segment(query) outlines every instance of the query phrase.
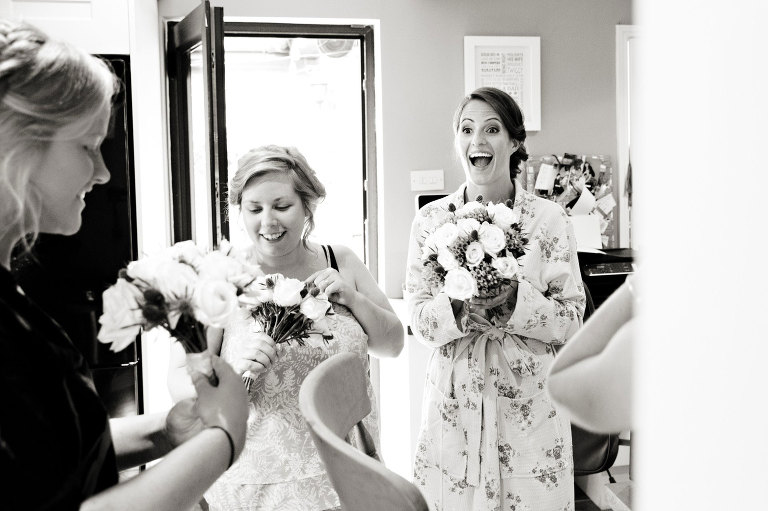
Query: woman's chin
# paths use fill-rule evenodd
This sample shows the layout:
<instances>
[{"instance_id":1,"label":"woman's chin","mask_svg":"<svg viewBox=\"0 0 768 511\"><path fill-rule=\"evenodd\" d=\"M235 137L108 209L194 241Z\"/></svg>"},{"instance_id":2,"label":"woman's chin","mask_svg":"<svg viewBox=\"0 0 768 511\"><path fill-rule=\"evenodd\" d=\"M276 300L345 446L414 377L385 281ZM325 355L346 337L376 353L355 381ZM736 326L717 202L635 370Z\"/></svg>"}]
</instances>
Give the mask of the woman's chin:
<instances>
[{"instance_id":1,"label":"woman's chin","mask_svg":"<svg viewBox=\"0 0 768 511\"><path fill-rule=\"evenodd\" d=\"M78 215L76 219L74 218L67 221L64 219L55 219L55 221L49 220L41 219L38 229L40 233L63 235L74 235L80 230L82 223L82 218Z\"/></svg>"},{"instance_id":2,"label":"woman's chin","mask_svg":"<svg viewBox=\"0 0 768 511\"><path fill-rule=\"evenodd\" d=\"M263 254L273 256L273 257L286 255L288 253L295 247L291 247L288 240L285 236L276 240L269 240L259 235L256 245L257 250Z\"/></svg>"}]
</instances>

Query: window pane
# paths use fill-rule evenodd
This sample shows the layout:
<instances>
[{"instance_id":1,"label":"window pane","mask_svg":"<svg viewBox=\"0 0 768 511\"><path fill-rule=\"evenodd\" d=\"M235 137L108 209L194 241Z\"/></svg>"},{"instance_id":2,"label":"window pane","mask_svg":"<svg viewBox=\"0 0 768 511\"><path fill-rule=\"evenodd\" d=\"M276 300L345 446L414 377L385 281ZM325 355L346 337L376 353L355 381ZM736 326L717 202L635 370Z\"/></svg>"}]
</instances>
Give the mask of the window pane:
<instances>
[{"instance_id":1,"label":"window pane","mask_svg":"<svg viewBox=\"0 0 768 511\"><path fill-rule=\"evenodd\" d=\"M316 212L313 238L325 243L348 245L364 261L363 170L364 166L363 137L361 46L358 39L324 39L293 37L249 37L225 37L227 129L230 178L235 174L238 159L250 149L267 144L295 146L305 156L326 188L327 196ZM249 243L237 210L230 210L230 234L232 242L239 245Z\"/></svg>"},{"instance_id":2,"label":"window pane","mask_svg":"<svg viewBox=\"0 0 768 511\"><path fill-rule=\"evenodd\" d=\"M206 128L207 118L205 104L204 76L202 69L202 55L200 47L190 52L190 72L188 96L189 100L188 110L189 118L190 148L190 161L192 166L191 187L191 202L193 239L201 246L211 249L212 225L212 213L210 199L210 191L211 187L207 163L207 141Z\"/></svg>"}]
</instances>

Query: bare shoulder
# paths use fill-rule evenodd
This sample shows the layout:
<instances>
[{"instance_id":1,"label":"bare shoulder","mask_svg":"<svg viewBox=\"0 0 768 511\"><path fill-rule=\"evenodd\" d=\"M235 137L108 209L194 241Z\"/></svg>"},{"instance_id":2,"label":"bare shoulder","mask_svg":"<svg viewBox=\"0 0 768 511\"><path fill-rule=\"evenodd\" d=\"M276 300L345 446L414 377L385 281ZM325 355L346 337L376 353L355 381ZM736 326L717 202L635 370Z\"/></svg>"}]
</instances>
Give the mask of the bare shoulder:
<instances>
[{"instance_id":1,"label":"bare shoulder","mask_svg":"<svg viewBox=\"0 0 768 511\"><path fill-rule=\"evenodd\" d=\"M332 245L333 251L340 269L342 271L346 269L351 270L358 270L365 267L360 259L355 252L345 245Z\"/></svg>"},{"instance_id":2,"label":"bare shoulder","mask_svg":"<svg viewBox=\"0 0 768 511\"><path fill-rule=\"evenodd\" d=\"M337 261L340 272L345 279L349 281L354 280L355 285L358 290L366 283L373 280L369 270L355 252L348 247L343 245L333 245L332 247Z\"/></svg>"}]
</instances>

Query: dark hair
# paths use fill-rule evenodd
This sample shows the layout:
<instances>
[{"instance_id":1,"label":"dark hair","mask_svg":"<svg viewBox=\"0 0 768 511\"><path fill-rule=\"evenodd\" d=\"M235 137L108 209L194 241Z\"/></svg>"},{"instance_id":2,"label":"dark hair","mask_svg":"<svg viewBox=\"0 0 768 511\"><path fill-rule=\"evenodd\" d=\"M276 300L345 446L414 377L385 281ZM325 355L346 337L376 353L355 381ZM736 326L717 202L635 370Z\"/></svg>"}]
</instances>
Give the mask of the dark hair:
<instances>
[{"instance_id":1,"label":"dark hair","mask_svg":"<svg viewBox=\"0 0 768 511\"><path fill-rule=\"evenodd\" d=\"M307 239L314 227L314 213L318 204L326 195L325 188L319 180L315 172L309 165L304 156L296 148L273 145L266 145L251 150L239 159L238 168L231 180L229 185L228 198L230 205L241 207L243 191L251 181L269 175L286 175L291 178L296 192L299 196L307 216L302 235L302 244L308 248Z\"/></svg>"},{"instance_id":2,"label":"dark hair","mask_svg":"<svg viewBox=\"0 0 768 511\"><path fill-rule=\"evenodd\" d=\"M509 167L510 171L510 177L512 181L521 172L520 165L522 161L527 161L529 156L524 143L526 136L522 111L512 97L502 90L491 87L480 87L464 97L454 113L453 122L454 134L458 131L462 112L467 104L472 100L479 100L488 104L500 117L504 127L511 137L519 142L519 147L510 157Z\"/></svg>"}]
</instances>

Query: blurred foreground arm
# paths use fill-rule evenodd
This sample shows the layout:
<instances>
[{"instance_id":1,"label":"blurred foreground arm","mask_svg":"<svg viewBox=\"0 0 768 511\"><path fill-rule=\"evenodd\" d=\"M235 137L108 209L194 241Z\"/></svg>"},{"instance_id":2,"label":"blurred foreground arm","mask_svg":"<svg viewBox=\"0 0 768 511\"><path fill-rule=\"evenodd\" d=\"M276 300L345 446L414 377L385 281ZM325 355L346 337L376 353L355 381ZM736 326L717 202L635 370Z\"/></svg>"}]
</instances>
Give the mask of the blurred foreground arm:
<instances>
[{"instance_id":1,"label":"blurred foreground arm","mask_svg":"<svg viewBox=\"0 0 768 511\"><path fill-rule=\"evenodd\" d=\"M204 375L196 375L193 380L198 397L196 401L186 400L176 405L164 422L149 416L143 424L150 427L149 433L142 436L137 430L143 421L138 420L116 427L114 444L119 458L127 457L133 461L149 461L151 455L160 453L170 448L175 440L185 442L170 451L161 462L131 479L93 496L82 504L81 510L125 510L132 509L177 510L189 509L200 500L203 493L231 464L239 455L244 446L247 411L246 393L240 377L221 359L214 357L213 366L219 378L219 387L211 387ZM159 441L155 439L163 436L162 429L167 437ZM186 419L179 428L179 418ZM122 459L119 465L128 466Z\"/></svg>"},{"instance_id":2,"label":"blurred foreground arm","mask_svg":"<svg viewBox=\"0 0 768 511\"><path fill-rule=\"evenodd\" d=\"M630 429L632 400L632 349L634 333L634 322L632 318L632 296L626 283L615 291L563 348L558 354L550 370L548 378L548 391L553 399L568 410L574 423L591 431L614 433Z\"/></svg>"}]
</instances>

